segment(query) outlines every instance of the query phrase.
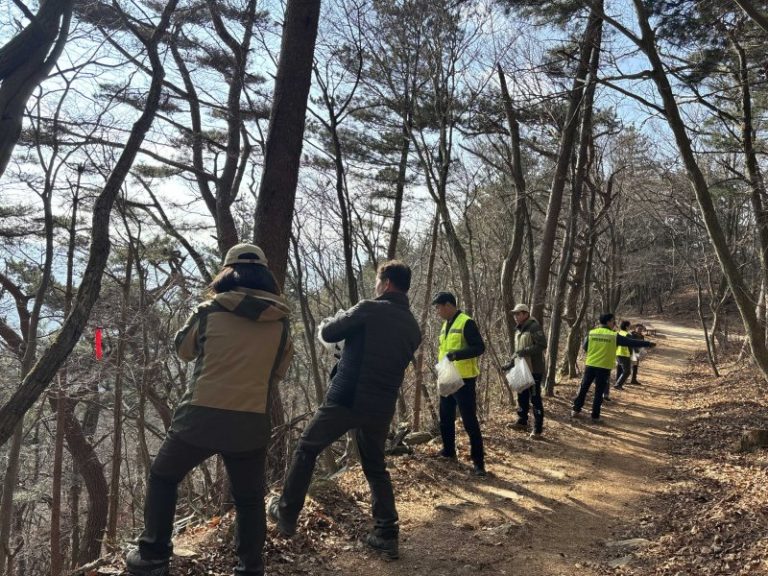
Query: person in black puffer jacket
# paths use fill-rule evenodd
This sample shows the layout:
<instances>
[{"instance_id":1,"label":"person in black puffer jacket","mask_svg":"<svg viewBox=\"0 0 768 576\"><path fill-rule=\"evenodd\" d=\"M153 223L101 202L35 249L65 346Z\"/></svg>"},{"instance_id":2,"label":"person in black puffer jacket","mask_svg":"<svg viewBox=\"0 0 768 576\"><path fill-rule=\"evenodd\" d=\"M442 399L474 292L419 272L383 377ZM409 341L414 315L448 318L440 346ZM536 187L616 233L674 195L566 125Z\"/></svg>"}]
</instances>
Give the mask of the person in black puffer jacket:
<instances>
[{"instance_id":1,"label":"person in black puffer jacket","mask_svg":"<svg viewBox=\"0 0 768 576\"><path fill-rule=\"evenodd\" d=\"M344 347L339 360L333 370L325 401L303 432L294 455L281 497L273 496L267 506L270 517L275 521L279 532L287 537L295 533L297 520L304 503L318 455L349 430L355 430L362 467L371 489L374 529L368 536L366 543L390 559L397 559L399 526L391 480L385 464L385 443L405 371L421 341L420 329L410 310L407 292L410 286L411 272L408 266L398 261L389 261L380 266L377 273L376 299L363 301L332 319L321 330L322 339L330 343L344 341Z\"/></svg>"}]
</instances>

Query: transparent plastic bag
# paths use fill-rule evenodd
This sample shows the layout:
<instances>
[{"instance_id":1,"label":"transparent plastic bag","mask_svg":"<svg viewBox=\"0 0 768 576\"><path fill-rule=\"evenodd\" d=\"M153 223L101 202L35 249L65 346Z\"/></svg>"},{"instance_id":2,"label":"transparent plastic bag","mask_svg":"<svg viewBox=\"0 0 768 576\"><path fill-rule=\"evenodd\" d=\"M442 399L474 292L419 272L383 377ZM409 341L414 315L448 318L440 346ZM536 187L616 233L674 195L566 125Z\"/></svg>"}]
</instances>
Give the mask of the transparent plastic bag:
<instances>
[{"instance_id":1,"label":"transparent plastic bag","mask_svg":"<svg viewBox=\"0 0 768 576\"><path fill-rule=\"evenodd\" d=\"M437 374L437 384L438 392L441 396L445 397L449 396L459 390L465 384L454 364L445 356L435 367Z\"/></svg>"},{"instance_id":2,"label":"transparent plastic bag","mask_svg":"<svg viewBox=\"0 0 768 576\"><path fill-rule=\"evenodd\" d=\"M506 377L507 381L514 392L519 393L534 385L535 382L527 362L522 358L517 358L513 367L507 372Z\"/></svg>"},{"instance_id":3,"label":"transparent plastic bag","mask_svg":"<svg viewBox=\"0 0 768 576\"><path fill-rule=\"evenodd\" d=\"M326 324L327 324L345 312L344 310L338 310L335 316L326 318L321 321L317 329L317 339L327 351L331 353L339 359L344 347L344 341L334 342L326 342L322 337L322 331Z\"/></svg>"}]
</instances>

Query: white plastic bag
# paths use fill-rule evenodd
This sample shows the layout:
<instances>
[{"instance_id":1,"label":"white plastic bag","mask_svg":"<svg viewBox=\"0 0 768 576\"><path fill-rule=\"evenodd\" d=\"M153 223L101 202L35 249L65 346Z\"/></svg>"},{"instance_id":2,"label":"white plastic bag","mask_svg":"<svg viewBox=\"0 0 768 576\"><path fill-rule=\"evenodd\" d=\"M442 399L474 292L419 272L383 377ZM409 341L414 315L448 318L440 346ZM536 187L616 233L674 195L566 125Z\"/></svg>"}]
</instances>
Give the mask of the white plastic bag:
<instances>
[{"instance_id":1,"label":"white plastic bag","mask_svg":"<svg viewBox=\"0 0 768 576\"><path fill-rule=\"evenodd\" d=\"M438 392L442 397L447 397L459 390L465 384L454 364L445 356L435 367L437 374L437 384Z\"/></svg>"},{"instance_id":2,"label":"white plastic bag","mask_svg":"<svg viewBox=\"0 0 768 576\"><path fill-rule=\"evenodd\" d=\"M317 329L317 339L324 347L328 351L338 358L340 357L344 347L344 341L334 342L326 342L322 337L322 331L326 324L327 324L345 312L344 310L338 310L335 316L326 318L321 321Z\"/></svg>"},{"instance_id":3,"label":"white plastic bag","mask_svg":"<svg viewBox=\"0 0 768 576\"><path fill-rule=\"evenodd\" d=\"M534 385L535 381L526 360L522 358L517 358L513 367L507 372L506 377L511 389L517 393L523 392L525 390Z\"/></svg>"}]
</instances>

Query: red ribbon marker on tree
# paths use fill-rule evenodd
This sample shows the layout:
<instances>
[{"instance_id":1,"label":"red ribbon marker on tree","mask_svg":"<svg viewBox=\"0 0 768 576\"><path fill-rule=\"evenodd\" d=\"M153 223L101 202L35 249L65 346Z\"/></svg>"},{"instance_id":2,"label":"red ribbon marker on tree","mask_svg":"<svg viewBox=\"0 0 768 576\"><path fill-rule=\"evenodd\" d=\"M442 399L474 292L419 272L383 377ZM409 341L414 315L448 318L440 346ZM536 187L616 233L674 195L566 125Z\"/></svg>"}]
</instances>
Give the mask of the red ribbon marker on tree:
<instances>
[{"instance_id":1,"label":"red ribbon marker on tree","mask_svg":"<svg viewBox=\"0 0 768 576\"><path fill-rule=\"evenodd\" d=\"M94 343L95 351L95 355L98 360L101 360L103 357L102 334L102 328L97 326L95 333L95 339Z\"/></svg>"}]
</instances>

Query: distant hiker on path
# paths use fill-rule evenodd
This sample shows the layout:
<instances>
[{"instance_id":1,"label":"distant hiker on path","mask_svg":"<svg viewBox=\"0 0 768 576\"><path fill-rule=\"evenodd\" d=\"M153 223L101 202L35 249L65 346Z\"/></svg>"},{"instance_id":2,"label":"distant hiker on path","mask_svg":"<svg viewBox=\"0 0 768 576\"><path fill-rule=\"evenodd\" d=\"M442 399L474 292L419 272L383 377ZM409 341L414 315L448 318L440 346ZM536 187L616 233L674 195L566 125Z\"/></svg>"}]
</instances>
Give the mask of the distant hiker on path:
<instances>
[{"instance_id":1,"label":"distant hiker on path","mask_svg":"<svg viewBox=\"0 0 768 576\"><path fill-rule=\"evenodd\" d=\"M144 530L139 539L138 549L130 552L126 559L128 573L135 576L166 576L173 548L171 540L178 485L194 467L217 453L222 456L229 478L236 511L235 546L239 561L235 569L237 575L260 576L264 574L262 551L266 534L264 502L264 476L266 453L271 434L268 405L278 381L286 374L293 352L288 323L289 309L259 247L240 243L227 252L223 267L210 286L213 297L199 304L175 338L177 354L182 360L195 362L194 375L175 413L168 433L150 469L144 512Z\"/></svg>"},{"instance_id":2,"label":"distant hiker on path","mask_svg":"<svg viewBox=\"0 0 768 576\"><path fill-rule=\"evenodd\" d=\"M616 356L617 346L628 346L632 348L654 347L655 343L631 339L614 332L615 324L614 314L607 313L600 316L599 321L600 325L590 331L584 343L584 349L586 353L586 366L579 391L573 402L571 416L574 418L578 417L585 402L587 394L592 383L595 382L595 390L591 417L594 422L600 422L600 415L603 398L612 370L616 363Z\"/></svg>"},{"instance_id":3,"label":"distant hiker on path","mask_svg":"<svg viewBox=\"0 0 768 576\"><path fill-rule=\"evenodd\" d=\"M616 352L616 380L614 388L618 390L622 390L630 374L631 368L631 357L633 349L627 346L619 345ZM625 320L621 322L618 334L624 337L630 337L628 330L632 322Z\"/></svg>"},{"instance_id":4,"label":"distant hiker on path","mask_svg":"<svg viewBox=\"0 0 768 576\"><path fill-rule=\"evenodd\" d=\"M641 384L637 378L639 366L640 353L639 349L633 349L632 354L632 374L629 383L633 385L639 385ZM638 323L630 334L630 337L636 340L645 340L645 325Z\"/></svg>"},{"instance_id":5,"label":"distant hiker on path","mask_svg":"<svg viewBox=\"0 0 768 576\"><path fill-rule=\"evenodd\" d=\"M385 461L385 444L405 371L421 341L420 329L410 310L407 293L411 282L411 270L405 263L394 260L381 264L377 272L375 299L363 301L332 319L321 330L322 339L329 343L345 341L340 359L333 370L325 401L302 433L286 479L281 497L273 496L268 502L268 511L282 536L292 536L310 484L317 457L325 449L351 429L355 430L362 468L371 489L374 530L367 536L366 543L389 559L398 559L399 524L392 485Z\"/></svg>"},{"instance_id":6,"label":"distant hiker on path","mask_svg":"<svg viewBox=\"0 0 768 576\"><path fill-rule=\"evenodd\" d=\"M458 405L464 427L469 437L470 445L470 454L473 464L473 474L480 477L486 477L483 441L477 414L476 397L476 380L480 373L478 358L485 352L485 344L474 320L457 308L455 296L449 292L438 292L431 302L438 316L443 320L439 337L438 361L446 357L453 362L464 383L458 391L447 397L440 396L439 420L443 447L438 456L456 460L455 429L456 409Z\"/></svg>"},{"instance_id":7,"label":"distant hiker on path","mask_svg":"<svg viewBox=\"0 0 768 576\"><path fill-rule=\"evenodd\" d=\"M547 340L542 328L538 321L530 316L529 308L524 304L517 304L512 312L516 324L515 339L515 351L510 362L502 368L507 371L514 366L515 361L521 359L527 362L535 382L534 386L524 390L517 395L518 407L518 418L513 426L518 429L527 430L530 405L533 404L534 428L531 434L532 438L540 437L543 431L544 414L541 387L545 366L543 353L547 346Z\"/></svg>"}]
</instances>

